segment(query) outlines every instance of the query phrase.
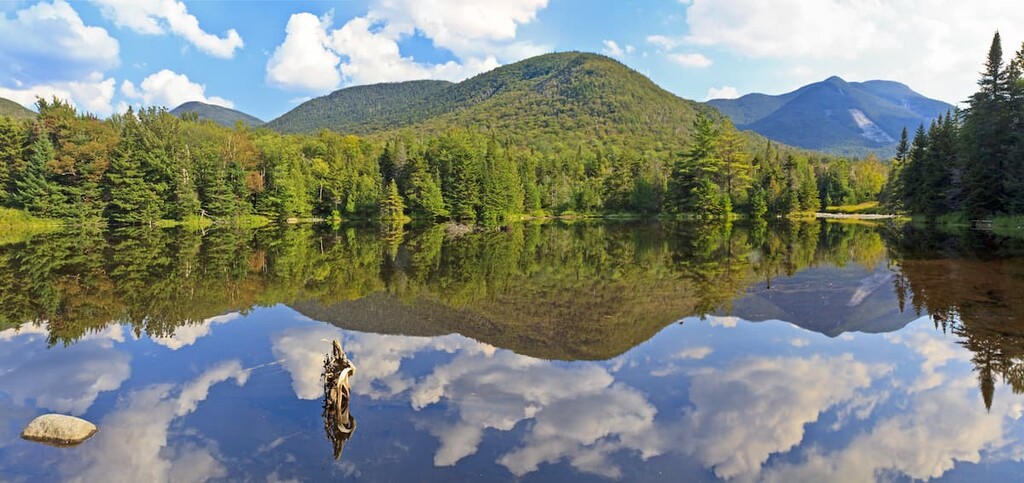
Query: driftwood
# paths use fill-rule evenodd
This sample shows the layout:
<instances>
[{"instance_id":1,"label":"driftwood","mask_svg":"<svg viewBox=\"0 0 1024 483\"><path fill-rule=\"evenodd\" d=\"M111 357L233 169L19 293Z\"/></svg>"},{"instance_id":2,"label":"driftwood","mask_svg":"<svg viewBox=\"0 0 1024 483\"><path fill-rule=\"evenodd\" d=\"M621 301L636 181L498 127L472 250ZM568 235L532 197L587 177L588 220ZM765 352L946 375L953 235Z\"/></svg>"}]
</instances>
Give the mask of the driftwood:
<instances>
[{"instance_id":1,"label":"driftwood","mask_svg":"<svg viewBox=\"0 0 1024 483\"><path fill-rule=\"evenodd\" d=\"M333 446L333 455L336 460L340 457L346 443L353 434L356 428L355 418L350 414L350 378L355 372L355 367L348 359L339 342L333 341L332 353L327 354L324 364L324 370L322 378L324 383L324 395L323 414L325 431Z\"/></svg>"}]
</instances>

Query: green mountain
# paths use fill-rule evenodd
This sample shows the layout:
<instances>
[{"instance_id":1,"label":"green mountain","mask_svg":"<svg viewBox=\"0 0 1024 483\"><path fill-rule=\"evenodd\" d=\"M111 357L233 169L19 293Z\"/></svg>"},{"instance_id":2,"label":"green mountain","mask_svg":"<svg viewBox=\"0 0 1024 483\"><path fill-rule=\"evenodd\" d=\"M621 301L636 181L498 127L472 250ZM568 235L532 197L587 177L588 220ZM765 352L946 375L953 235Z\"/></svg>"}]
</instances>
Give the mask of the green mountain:
<instances>
[{"instance_id":1,"label":"green mountain","mask_svg":"<svg viewBox=\"0 0 1024 483\"><path fill-rule=\"evenodd\" d=\"M707 102L734 120L738 128L752 130L767 137L789 145L839 154L860 155L873 151L888 153L893 150L904 127L911 131L954 108L951 104L921 96L903 84L889 81L847 82L836 76L781 95L750 94L737 99L718 99Z\"/></svg>"},{"instance_id":2,"label":"green mountain","mask_svg":"<svg viewBox=\"0 0 1024 483\"><path fill-rule=\"evenodd\" d=\"M674 149L684 144L697 111L714 112L709 106L681 98L659 87L643 75L608 57L590 53L569 52L542 55L498 68L458 83L435 81L413 81L346 88L306 102L266 125L278 131L291 133L310 132L325 128L344 133L369 134L406 128L429 132L441 131L454 126L490 129L504 136L530 140L531 144L576 143L583 141L620 141L638 149Z\"/></svg>"},{"instance_id":3,"label":"green mountain","mask_svg":"<svg viewBox=\"0 0 1024 483\"><path fill-rule=\"evenodd\" d=\"M4 116L16 119L33 119L37 116L35 112L26 108L15 102L4 98L0 98L0 116Z\"/></svg>"},{"instance_id":4,"label":"green mountain","mask_svg":"<svg viewBox=\"0 0 1024 483\"><path fill-rule=\"evenodd\" d=\"M239 121L248 126L253 127L263 126L265 122L251 115L232 109L220 106L208 104L196 101L193 101L184 103L170 111L174 115L181 116L188 113L196 113L200 119L210 120L227 127L233 127Z\"/></svg>"}]
</instances>

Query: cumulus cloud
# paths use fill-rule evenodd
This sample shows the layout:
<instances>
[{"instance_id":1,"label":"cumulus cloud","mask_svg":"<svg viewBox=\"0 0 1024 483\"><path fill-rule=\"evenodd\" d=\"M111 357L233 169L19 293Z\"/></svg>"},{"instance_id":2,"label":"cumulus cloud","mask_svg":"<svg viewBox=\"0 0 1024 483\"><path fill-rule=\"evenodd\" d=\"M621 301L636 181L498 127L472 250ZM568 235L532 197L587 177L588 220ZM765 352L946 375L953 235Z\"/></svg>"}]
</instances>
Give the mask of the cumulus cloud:
<instances>
[{"instance_id":1,"label":"cumulus cloud","mask_svg":"<svg viewBox=\"0 0 1024 483\"><path fill-rule=\"evenodd\" d=\"M875 0L826 0L815 2L788 0L768 3L755 0L694 0L687 8L686 17L690 44L722 46L744 57L777 59L783 65L779 75L787 75L788 69L808 66L805 78L787 78L796 86L835 74L858 80L881 78L899 80L922 92L951 102L962 101L976 89L975 81L994 31L998 28L1003 35L1005 52L1015 51L1024 37L1024 11L1015 0L991 0L983 6L957 0L947 0L898 2L881 8Z\"/></svg>"},{"instance_id":2,"label":"cumulus cloud","mask_svg":"<svg viewBox=\"0 0 1024 483\"><path fill-rule=\"evenodd\" d=\"M121 85L122 94L127 98L133 100L145 106L164 106L172 109L185 102L196 101L232 108L234 103L226 99L214 96L207 97L205 93L205 85L192 82L187 76L167 69L164 69L145 78L138 87L130 81L126 80Z\"/></svg>"},{"instance_id":3,"label":"cumulus cloud","mask_svg":"<svg viewBox=\"0 0 1024 483\"><path fill-rule=\"evenodd\" d=\"M723 478L756 475L771 454L785 452L802 443L805 425L815 421L828 409L853 402L860 391L870 386L873 379L885 372L885 367L868 365L854 360L851 356L828 358L815 356L810 358L753 358L741 361L726 369L711 369L696 375L691 382L690 397L692 409L687 410L682 422L677 428L684 452L692 454L703 464L714 469L716 475Z\"/></svg>"},{"instance_id":4,"label":"cumulus cloud","mask_svg":"<svg viewBox=\"0 0 1024 483\"><path fill-rule=\"evenodd\" d=\"M19 88L0 87L0 96L14 101L26 107L34 108L37 98L49 99L55 97L67 101L77 109L104 116L113 113L112 101L115 93L115 78L105 78L100 72L94 72L81 80L32 85Z\"/></svg>"},{"instance_id":5,"label":"cumulus cloud","mask_svg":"<svg viewBox=\"0 0 1024 483\"><path fill-rule=\"evenodd\" d=\"M620 47L614 40L603 40L603 46L602 52L607 55L613 57L624 57L635 52L635 46L627 44L625 47Z\"/></svg>"},{"instance_id":6,"label":"cumulus cloud","mask_svg":"<svg viewBox=\"0 0 1024 483\"><path fill-rule=\"evenodd\" d=\"M55 0L51 3L42 2L15 12L12 17L0 11L0 59L5 75L0 81L0 96L13 100L26 107L33 107L37 97L57 97L68 101L78 109L101 115L108 115L113 111L112 104L115 88L115 80L104 76L102 72L119 64L119 43L101 27L87 26L72 6L63 0Z\"/></svg>"},{"instance_id":7,"label":"cumulus cloud","mask_svg":"<svg viewBox=\"0 0 1024 483\"><path fill-rule=\"evenodd\" d=\"M833 451L815 447L809 449L804 460L799 463L783 463L761 474L763 481L870 481L880 474L898 472L918 481L941 477L959 461L979 464L983 454L988 455L987 461L994 462L1008 457L1014 458L1013 439L1008 433L1008 428L1018 425L1024 407L1017 401L996 401L990 413L982 410L974 378L968 375L916 394L905 406L912 409L882 419L843 448Z\"/></svg>"},{"instance_id":8,"label":"cumulus cloud","mask_svg":"<svg viewBox=\"0 0 1024 483\"><path fill-rule=\"evenodd\" d=\"M489 3L485 6L450 0L415 1L411 0L378 0L372 4L366 15L352 18L335 30L331 15L318 18L308 13L296 13L289 19L284 42L276 48L267 65L267 83L281 88L312 92L324 92L341 86L418 79L459 80L495 68L502 62L513 61L545 51L546 47L515 40L518 26L533 21L538 11L546 7L548 0L508 0ZM398 41L413 35L421 35L431 40L435 47L448 50L457 58L441 63L426 63L401 54Z\"/></svg>"},{"instance_id":9,"label":"cumulus cloud","mask_svg":"<svg viewBox=\"0 0 1024 483\"><path fill-rule=\"evenodd\" d=\"M172 335L164 337L152 337L153 342L173 350L192 345L199 339L208 335L214 325L224 324L240 318L242 314L235 312L206 319L199 323L186 325L177 327Z\"/></svg>"},{"instance_id":10,"label":"cumulus cloud","mask_svg":"<svg viewBox=\"0 0 1024 483\"><path fill-rule=\"evenodd\" d=\"M21 330L10 329L0 332L0 385L16 405L22 406L32 400L35 406L73 415L81 415L91 407L100 393L118 390L131 374L130 357L122 351L112 349L112 341L123 341L123 327L115 325L102 332L96 333L70 347L51 349L46 348L46 326L26 326Z\"/></svg>"},{"instance_id":11,"label":"cumulus cloud","mask_svg":"<svg viewBox=\"0 0 1024 483\"><path fill-rule=\"evenodd\" d=\"M244 46L243 40L236 30L230 28L223 37L205 32L200 26L198 19L193 15L189 14L186 6L183 2L175 0L91 0L100 7L102 14L119 27L130 29L137 33L149 35L160 35L171 33L184 39L199 50L210 55L221 58L232 58L237 50Z\"/></svg>"},{"instance_id":12,"label":"cumulus cloud","mask_svg":"<svg viewBox=\"0 0 1024 483\"><path fill-rule=\"evenodd\" d=\"M335 88L340 84L341 75L337 68L341 58L328 48L328 36L326 31L330 24L330 17L318 18L310 13L299 13L291 16L287 24L285 41L274 52L267 65L267 82L273 86L320 92Z\"/></svg>"},{"instance_id":13,"label":"cumulus cloud","mask_svg":"<svg viewBox=\"0 0 1024 483\"><path fill-rule=\"evenodd\" d=\"M715 99L734 99L740 97L740 94L736 88L731 86L723 86L718 88L714 87L709 88L706 98L706 100Z\"/></svg>"},{"instance_id":14,"label":"cumulus cloud","mask_svg":"<svg viewBox=\"0 0 1024 483\"><path fill-rule=\"evenodd\" d=\"M689 68L704 68L712 65L712 61L702 54L696 53L674 53L672 54L668 54L667 58L672 62L678 65Z\"/></svg>"},{"instance_id":15,"label":"cumulus cloud","mask_svg":"<svg viewBox=\"0 0 1024 483\"><path fill-rule=\"evenodd\" d=\"M320 380L324 355L331 339L340 338L344 348L356 365L358 377L353 379L353 393L373 398L402 398L416 411L439 403L453 409L448 417L419 421L419 425L438 438L440 446L434 456L434 465L449 466L476 452L487 430L510 431L523 421L532 420L531 430L519 446L502 456L498 462L518 476L535 471L540 464L565 460L581 471L614 477L621 472L608 458L613 452L629 449L651 457L659 451L648 436L654 432L655 409L638 390L614 382L613 376L598 364L567 366L519 355L457 335L431 338L382 335L341 331L333 327L313 326L285 330L271 338L273 351L292 377L293 388L300 399L316 399L323 396ZM403 362L421 353L452 353L450 362L436 366L426 375L414 378Z\"/></svg>"},{"instance_id":16,"label":"cumulus cloud","mask_svg":"<svg viewBox=\"0 0 1024 483\"><path fill-rule=\"evenodd\" d=\"M102 72L119 64L119 43L100 27L85 25L75 10L65 0L55 0L51 3L43 2L15 12L13 19L0 12L0 60L6 73L11 79L0 79L0 83L14 81L16 87L74 81L98 71Z\"/></svg>"},{"instance_id":17,"label":"cumulus cloud","mask_svg":"<svg viewBox=\"0 0 1024 483\"><path fill-rule=\"evenodd\" d=\"M180 386L169 384L158 384L130 393L114 412L107 415L99 425L102 429L76 457L66 459L63 469L70 481L204 481L227 476L227 470L218 458L213 444L201 440L168 445L170 429L173 422L195 411L214 385L231 380L241 387L247 382L248 374L236 359L217 364L203 372L194 380Z\"/></svg>"}]
</instances>

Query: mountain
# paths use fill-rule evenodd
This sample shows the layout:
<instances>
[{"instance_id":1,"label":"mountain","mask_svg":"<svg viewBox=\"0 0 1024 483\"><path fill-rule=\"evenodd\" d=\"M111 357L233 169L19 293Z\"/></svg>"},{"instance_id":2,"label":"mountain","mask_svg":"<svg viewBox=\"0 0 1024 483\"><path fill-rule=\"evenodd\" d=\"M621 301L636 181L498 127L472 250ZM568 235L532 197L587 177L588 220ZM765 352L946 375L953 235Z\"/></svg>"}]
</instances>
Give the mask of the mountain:
<instances>
[{"instance_id":1,"label":"mountain","mask_svg":"<svg viewBox=\"0 0 1024 483\"><path fill-rule=\"evenodd\" d=\"M265 122L251 115L232 109L220 106L208 104L196 101L193 101L184 103L170 111L174 115L181 116L188 113L196 113L200 119L210 120L227 127L233 127L239 121L248 126L253 127L263 126Z\"/></svg>"},{"instance_id":2,"label":"mountain","mask_svg":"<svg viewBox=\"0 0 1024 483\"><path fill-rule=\"evenodd\" d=\"M542 55L500 67L461 82L421 81L381 84L348 88L308 101L269 123L268 127L286 133L311 132L324 128L340 132L364 135L405 128L431 132L447 129L452 126L489 128L508 136L525 138L542 143L565 143L569 134L573 140L627 140L638 149L655 146L660 149L681 147L698 110L716 114L709 106L678 97L662 89L643 75L608 57L590 53L569 52Z\"/></svg>"},{"instance_id":3,"label":"mountain","mask_svg":"<svg viewBox=\"0 0 1024 483\"><path fill-rule=\"evenodd\" d=\"M738 128L753 131L788 145L846 155L862 155L872 151L890 153L899 139L904 126L912 133L920 123L927 124L933 119L953 109L952 105L920 95L905 85L896 82L876 80L861 83L845 81L836 76L781 95L750 94L736 99L716 99L708 102L733 120Z\"/></svg>"},{"instance_id":4,"label":"mountain","mask_svg":"<svg viewBox=\"0 0 1024 483\"><path fill-rule=\"evenodd\" d=\"M4 98L0 98L0 116L4 116L16 119L33 119L37 116L35 112L28 109L13 101Z\"/></svg>"}]
</instances>

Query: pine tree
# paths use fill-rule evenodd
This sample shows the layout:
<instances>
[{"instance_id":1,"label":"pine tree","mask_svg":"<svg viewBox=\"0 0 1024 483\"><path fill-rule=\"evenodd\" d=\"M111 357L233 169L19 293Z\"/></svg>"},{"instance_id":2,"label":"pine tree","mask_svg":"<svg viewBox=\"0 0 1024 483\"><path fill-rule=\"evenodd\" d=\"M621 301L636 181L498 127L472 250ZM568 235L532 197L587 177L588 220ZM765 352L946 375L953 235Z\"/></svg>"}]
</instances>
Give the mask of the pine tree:
<instances>
[{"instance_id":1,"label":"pine tree","mask_svg":"<svg viewBox=\"0 0 1024 483\"><path fill-rule=\"evenodd\" d=\"M752 167L751 158L746 149L743 138L730 120L726 119L723 123L718 141L718 153L721 160L721 175L724 190L734 204L740 202L739 195L746 192L752 180L751 173Z\"/></svg>"},{"instance_id":2,"label":"pine tree","mask_svg":"<svg viewBox=\"0 0 1024 483\"><path fill-rule=\"evenodd\" d=\"M21 172L16 174L14 181L14 191L11 195L11 200L16 206L20 206L34 214L45 216L53 215L55 210L62 204L55 185L48 179L48 171L47 164L54 159L54 149L47 133L44 131L37 134L35 139L29 146L27 150L26 163Z\"/></svg>"},{"instance_id":3,"label":"pine tree","mask_svg":"<svg viewBox=\"0 0 1024 483\"><path fill-rule=\"evenodd\" d=\"M718 146L719 132L712 119L700 112L694 122L688 152L674 163L669 181L666 208L671 213L691 213L699 216L716 215L702 211L710 208L712 212L719 211L715 208L723 205L718 197L727 196L714 184L714 177L720 172L721 160L718 156Z\"/></svg>"},{"instance_id":4,"label":"pine tree","mask_svg":"<svg viewBox=\"0 0 1024 483\"><path fill-rule=\"evenodd\" d=\"M141 138L141 127L133 112L129 110L125 115L121 138L112 155L110 165L106 173L107 199L108 203L107 216L110 221L116 224L153 224L159 219L161 211L161 200L144 179L137 146Z\"/></svg>"},{"instance_id":5,"label":"pine tree","mask_svg":"<svg viewBox=\"0 0 1024 483\"><path fill-rule=\"evenodd\" d=\"M424 160L414 157L410 162L409 187L406 193L409 207L413 214L432 220L443 219L449 216L436 174L432 173Z\"/></svg>"},{"instance_id":6,"label":"pine tree","mask_svg":"<svg viewBox=\"0 0 1024 483\"><path fill-rule=\"evenodd\" d=\"M963 185L964 207L971 218L982 218L1003 211L1002 203L1005 198L1002 176L1007 162L1007 148L1010 144L1007 73L1003 64L1000 36L997 31L993 39L979 85L979 91L971 97L964 118L964 131L969 135L963 162Z\"/></svg>"},{"instance_id":7,"label":"pine tree","mask_svg":"<svg viewBox=\"0 0 1024 483\"><path fill-rule=\"evenodd\" d=\"M394 226L404 224L408 219L405 214L405 204L403 199L399 192L396 181L393 178L388 184L384 197L381 202L379 213L380 220L382 224Z\"/></svg>"}]
</instances>

